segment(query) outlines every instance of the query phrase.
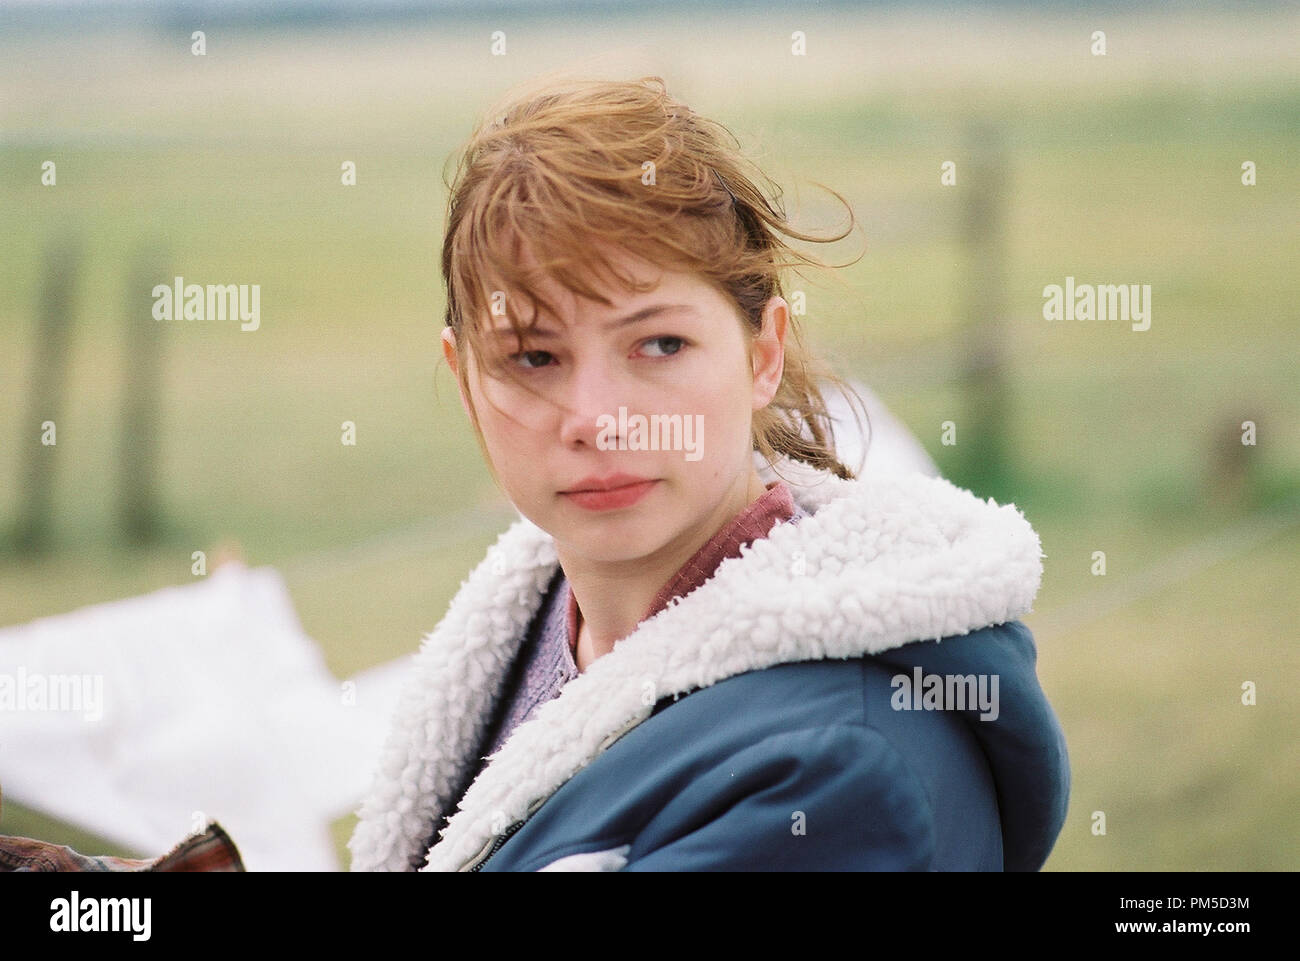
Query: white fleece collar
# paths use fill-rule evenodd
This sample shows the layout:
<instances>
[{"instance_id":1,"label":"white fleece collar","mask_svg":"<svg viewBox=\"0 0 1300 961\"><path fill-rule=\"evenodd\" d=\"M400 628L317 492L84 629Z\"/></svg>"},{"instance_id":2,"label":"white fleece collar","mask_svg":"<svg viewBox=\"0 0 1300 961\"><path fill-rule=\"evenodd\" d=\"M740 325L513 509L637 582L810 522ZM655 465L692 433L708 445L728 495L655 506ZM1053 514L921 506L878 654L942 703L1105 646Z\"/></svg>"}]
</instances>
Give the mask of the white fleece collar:
<instances>
[{"instance_id":1,"label":"white fleece collar","mask_svg":"<svg viewBox=\"0 0 1300 961\"><path fill-rule=\"evenodd\" d=\"M795 500L812 516L782 525L720 565L710 581L639 625L514 731L464 796L421 870L459 870L509 825L524 818L617 737L649 716L657 700L778 663L871 654L915 641L940 639L1018 618L1031 610L1042 575L1040 539L1015 505L1000 506L926 474L869 476L851 482L783 458L772 469L759 462L762 480L787 479ZM502 535L460 588L442 622L423 640L393 719L392 727L350 845L353 870L409 870L423 864L429 835L453 805L477 759L500 687L559 563L551 537L522 517Z\"/></svg>"}]
</instances>

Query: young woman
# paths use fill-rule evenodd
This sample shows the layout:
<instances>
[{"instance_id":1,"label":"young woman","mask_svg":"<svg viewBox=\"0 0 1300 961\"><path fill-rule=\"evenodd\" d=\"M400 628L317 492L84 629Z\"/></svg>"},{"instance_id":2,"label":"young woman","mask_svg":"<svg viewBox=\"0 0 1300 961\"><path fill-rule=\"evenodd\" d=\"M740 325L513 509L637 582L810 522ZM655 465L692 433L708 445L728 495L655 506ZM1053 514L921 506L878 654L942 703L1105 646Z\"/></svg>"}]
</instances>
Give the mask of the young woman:
<instances>
[{"instance_id":1,"label":"young woman","mask_svg":"<svg viewBox=\"0 0 1300 961\"><path fill-rule=\"evenodd\" d=\"M521 515L464 582L441 623L423 641L351 844L352 870L1039 870L1065 821L1070 772L1062 730L1036 679L1034 641L1017 618L1031 608L1042 574L1039 538L1021 514L926 475L858 477L837 458L821 393L814 370L782 291L781 271L804 261L781 237L820 240L793 230L721 128L669 96L659 80L561 82L519 95L492 112L465 149L451 191L441 265L448 295L443 349L492 474Z\"/></svg>"}]
</instances>

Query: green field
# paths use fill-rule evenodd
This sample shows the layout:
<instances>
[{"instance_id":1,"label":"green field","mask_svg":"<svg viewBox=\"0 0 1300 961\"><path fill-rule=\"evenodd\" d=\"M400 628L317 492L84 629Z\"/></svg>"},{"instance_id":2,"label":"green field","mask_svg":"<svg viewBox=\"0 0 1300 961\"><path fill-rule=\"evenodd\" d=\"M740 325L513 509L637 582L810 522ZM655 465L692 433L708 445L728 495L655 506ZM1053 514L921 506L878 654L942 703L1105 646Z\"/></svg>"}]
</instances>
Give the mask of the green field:
<instances>
[{"instance_id":1,"label":"green field","mask_svg":"<svg viewBox=\"0 0 1300 961\"><path fill-rule=\"evenodd\" d=\"M1091 20L1021 15L964 21L844 12L702 19L683 35L678 13L609 22L596 43L570 25L528 20L508 27L510 56L490 58L483 24L368 32L216 33L199 59L180 35L128 32L0 35L0 523L17 519L23 456L40 431L28 408L40 279L48 244L66 232L84 247L65 397L58 423L55 550L38 560L0 552L0 625L189 581L190 551L237 539L249 562L282 569L303 622L339 677L414 650L509 514L479 457L440 351L442 166L485 106L514 81L565 63L623 77L657 72L698 110L725 122L786 192L787 206L803 226L831 233L841 213L811 182L827 183L850 200L865 232L820 254L837 263L868 251L853 268L790 283L809 292L808 336L842 372L870 383L955 480L990 493L957 450L940 446L940 422L965 418L970 403L959 378L963 308L980 279L960 238L975 157L964 138L976 117L996 126L1005 145L1002 335L1007 359L1011 496L1043 537L1046 577L1032 615L1042 681L1065 727L1073 771L1070 813L1048 870L1293 870L1300 866L1300 765L1296 765L1300 526L1300 231L1300 82L1282 37L1297 35L1300 13L1222 19L1107 13L1108 57L1087 56ZM128 276L146 247L166 277L262 285L262 329L210 322L166 326L160 475L169 534L157 548L123 549L114 527ZM1152 329L1135 333L1122 321L1044 322L1041 289L1070 275L1080 283L1151 284ZM130 853L6 802L0 833L30 834L100 853ZM790 30L810 35L808 62L790 64ZM1230 449L1243 419L1258 423L1258 446ZM400 534L435 518L447 524L415 544ZM1238 484L1223 482L1220 456L1242 463ZM339 186L341 161L357 162L358 186ZM958 186L939 186L942 161L957 162ZM58 186L40 186L41 162L57 161ZM341 421L358 424L358 446L339 445ZM1244 680L1257 682L1258 705L1240 705ZM352 817L335 824L343 863ZM1107 552L1106 577L1089 573L1095 550ZM1257 164L1258 185L1241 185L1244 160ZM1093 811L1106 812L1107 835L1091 834ZM1239 539L1262 522L1274 533Z\"/></svg>"}]
</instances>

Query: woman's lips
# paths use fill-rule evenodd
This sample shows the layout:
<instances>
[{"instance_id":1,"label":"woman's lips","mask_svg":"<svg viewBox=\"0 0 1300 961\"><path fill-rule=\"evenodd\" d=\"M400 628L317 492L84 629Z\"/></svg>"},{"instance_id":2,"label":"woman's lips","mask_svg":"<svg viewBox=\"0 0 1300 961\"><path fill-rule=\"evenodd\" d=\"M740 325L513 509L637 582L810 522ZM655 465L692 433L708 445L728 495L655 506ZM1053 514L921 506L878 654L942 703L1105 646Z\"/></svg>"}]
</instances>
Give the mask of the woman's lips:
<instances>
[{"instance_id":1,"label":"woman's lips","mask_svg":"<svg viewBox=\"0 0 1300 961\"><path fill-rule=\"evenodd\" d=\"M639 501L657 484L657 480L650 480L599 491L594 490L571 492L561 492L563 496L578 506L590 510L608 510L627 507Z\"/></svg>"}]
</instances>

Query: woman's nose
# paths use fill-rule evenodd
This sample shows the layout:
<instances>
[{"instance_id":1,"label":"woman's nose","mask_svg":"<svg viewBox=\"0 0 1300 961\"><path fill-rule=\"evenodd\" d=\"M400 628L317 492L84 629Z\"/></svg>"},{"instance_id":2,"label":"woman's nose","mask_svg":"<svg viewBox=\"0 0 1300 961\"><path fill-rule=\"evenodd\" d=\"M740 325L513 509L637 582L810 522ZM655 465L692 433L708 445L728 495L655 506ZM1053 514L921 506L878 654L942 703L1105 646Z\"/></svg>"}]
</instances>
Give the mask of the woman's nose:
<instances>
[{"instance_id":1,"label":"woman's nose","mask_svg":"<svg viewBox=\"0 0 1300 961\"><path fill-rule=\"evenodd\" d=\"M609 431L610 420L615 426L619 421L619 407L632 409L630 388L610 363L599 360L578 360L574 365L567 383L562 402L561 440L566 446L583 443L596 448L598 436L613 441L618 440Z\"/></svg>"}]
</instances>

